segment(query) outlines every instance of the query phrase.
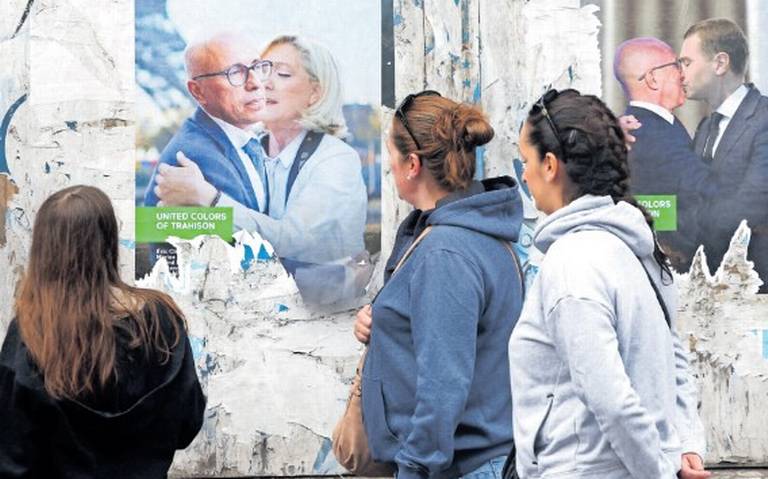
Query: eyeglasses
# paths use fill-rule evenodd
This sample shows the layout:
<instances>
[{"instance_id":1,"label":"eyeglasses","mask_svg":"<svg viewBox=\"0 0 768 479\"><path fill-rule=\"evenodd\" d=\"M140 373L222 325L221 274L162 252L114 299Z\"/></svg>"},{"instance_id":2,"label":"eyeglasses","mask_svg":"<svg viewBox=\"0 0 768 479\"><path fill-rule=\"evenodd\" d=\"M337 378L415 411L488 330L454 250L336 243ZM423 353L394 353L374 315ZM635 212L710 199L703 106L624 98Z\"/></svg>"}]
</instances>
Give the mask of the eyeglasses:
<instances>
[{"instance_id":1,"label":"eyeglasses","mask_svg":"<svg viewBox=\"0 0 768 479\"><path fill-rule=\"evenodd\" d=\"M564 146L560 138L560 134L547 109L547 104L555 100L561 93L555 89L551 89L546 92L535 102L530 111L530 115L536 115L540 113L545 117L553 133L564 156L565 151ZM564 90L567 91L576 91L574 90Z\"/></svg>"},{"instance_id":2,"label":"eyeglasses","mask_svg":"<svg viewBox=\"0 0 768 479\"><path fill-rule=\"evenodd\" d=\"M406 112L416 98L423 96L442 96L439 92L432 90L424 90L424 91L414 94L407 95L396 109L395 114L400 120L406 130L415 143L417 150L422 149L413 133L409 127L406 115Z\"/></svg>"},{"instance_id":3,"label":"eyeglasses","mask_svg":"<svg viewBox=\"0 0 768 479\"><path fill-rule=\"evenodd\" d=\"M636 80L643 81L647 75L652 74L652 72L656 70L661 69L672 66L675 66L679 71L681 68L681 62L678 58L675 61L653 67L647 71Z\"/></svg>"},{"instance_id":4,"label":"eyeglasses","mask_svg":"<svg viewBox=\"0 0 768 479\"><path fill-rule=\"evenodd\" d=\"M238 87L247 83L250 72L253 71L257 79L261 81L265 80L271 75L273 66L272 62L268 60L256 60L248 66L238 63L231 66L224 70L217 72L198 75L192 78L192 80L197 80L202 78L220 76L225 76L230 84L234 87Z\"/></svg>"}]
</instances>

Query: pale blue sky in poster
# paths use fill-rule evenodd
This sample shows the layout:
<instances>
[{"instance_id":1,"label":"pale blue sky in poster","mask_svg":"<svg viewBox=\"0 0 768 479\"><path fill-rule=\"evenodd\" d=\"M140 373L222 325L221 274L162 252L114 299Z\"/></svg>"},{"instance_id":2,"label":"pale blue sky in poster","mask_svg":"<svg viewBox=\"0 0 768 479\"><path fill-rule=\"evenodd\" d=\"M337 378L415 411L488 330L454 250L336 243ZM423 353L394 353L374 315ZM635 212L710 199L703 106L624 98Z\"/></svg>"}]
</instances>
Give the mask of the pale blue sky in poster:
<instances>
[{"instance_id":1,"label":"pale blue sky in poster","mask_svg":"<svg viewBox=\"0 0 768 479\"><path fill-rule=\"evenodd\" d=\"M381 2L377 0L292 0L288 3L284 0L167 0L168 15L181 36L188 42L209 35L214 32L230 30L248 32L261 46L279 34L296 33L310 37L329 48L338 61L344 88L344 103L380 104L381 77L380 73L381 53Z\"/></svg>"}]
</instances>

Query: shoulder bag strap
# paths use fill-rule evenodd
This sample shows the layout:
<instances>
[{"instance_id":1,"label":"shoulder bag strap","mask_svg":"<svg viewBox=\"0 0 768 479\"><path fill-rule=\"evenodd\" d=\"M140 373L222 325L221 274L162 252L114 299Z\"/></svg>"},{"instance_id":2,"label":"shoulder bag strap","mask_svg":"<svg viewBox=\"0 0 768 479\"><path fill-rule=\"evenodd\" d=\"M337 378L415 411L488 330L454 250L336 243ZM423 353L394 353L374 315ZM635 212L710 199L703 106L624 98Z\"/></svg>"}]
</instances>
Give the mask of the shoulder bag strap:
<instances>
[{"instance_id":1,"label":"shoulder bag strap","mask_svg":"<svg viewBox=\"0 0 768 479\"><path fill-rule=\"evenodd\" d=\"M434 227L430 225L425 228L414 240L401 257L398 262L390 278L397 272L411 254L415 248L424 238L430 231ZM383 290L383 286L376 294L371 301L371 304L373 304Z\"/></svg>"},{"instance_id":2,"label":"shoulder bag strap","mask_svg":"<svg viewBox=\"0 0 768 479\"><path fill-rule=\"evenodd\" d=\"M669 313L668 309L658 288L656 284L653 280L651 275L642 260L639 256L635 255L641 266L645 272L648 279L653 289L657 299L663 312L665 321L671 330L671 317ZM621 240L622 244L623 242L627 248L631 250L624 240L616 234L606 231L606 233L612 234Z\"/></svg>"},{"instance_id":3,"label":"shoulder bag strap","mask_svg":"<svg viewBox=\"0 0 768 479\"><path fill-rule=\"evenodd\" d=\"M416 238L411 244L402 256L393 271L393 275L405 262L411 254L415 248L424 238L430 232L433 227L430 225L425 228Z\"/></svg>"},{"instance_id":4,"label":"shoulder bag strap","mask_svg":"<svg viewBox=\"0 0 768 479\"><path fill-rule=\"evenodd\" d=\"M669 328L671 329L671 318L667 307L659 290L650 273L646 267L641 259L638 256L637 258L646 274L650 283L652 287L663 312L665 320Z\"/></svg>"},{"instance_id":5,"label":"shoulder bag strap","mask_svg":"<svg viewBox=\"0 0 768 479\"><path fill-rule=\"evenodd\" d=\"M526 290L525 279L521 263L517 254L514 250L513 246L507 241L503 240L499 238L498 239L507 250L513 258L521 285L521 294L524 301L525 295Z\"/></svg>"}]
</instances>

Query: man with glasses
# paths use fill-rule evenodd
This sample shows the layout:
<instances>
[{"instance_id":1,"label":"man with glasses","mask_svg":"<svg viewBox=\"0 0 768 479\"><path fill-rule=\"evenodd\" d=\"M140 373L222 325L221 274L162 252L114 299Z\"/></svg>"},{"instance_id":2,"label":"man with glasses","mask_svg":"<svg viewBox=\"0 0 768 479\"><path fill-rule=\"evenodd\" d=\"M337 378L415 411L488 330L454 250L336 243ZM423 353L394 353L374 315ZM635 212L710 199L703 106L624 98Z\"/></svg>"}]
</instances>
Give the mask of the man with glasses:
<instances>
[{"instance_id":1,"label":"man with glasses","mask_svg":"<svg viewBox=\"0 0 768 479\"><path fill-rule=\"evenodd\" d=\"M698 244L698 220L705 196L716 193L708 167L693 150L690 137L684 126L671 112L685 103L685 95L682 88L680 67L673 49L661 40L649 37L643 37L626 40L617 49L614 60L614 72L629 102L625 115L633 115L643 126L631 133L637 138L629 153L631 190L634 195L675 195L677 202L677 231L658 231L658 238L671 260L673 267L679 271L687 271Z\"/></svg>"},{"instance_id":2,"label":"man with glasses","mask_svg":"<svg viewBox=\"0 0 768 479\"><path fill-rule=\"evenodd\" d=\"M713 113L699 124L694 139L694 150L711 166L719 186L717 193L709 196L705 205L701 236L711 271L717 268L729 246L730 239L741 221L746 218L752 231L747 258L754 261L756 270L764 282L768 284L768 99L753 85L745 82L748 62L748 45L745 35L738 25L728 19L708 19L695 24L688 29L684 37L680 55L683 77L683 85L687 98L707 103ZM765 283L759 291L768 292Z\"/></svg>"},{"instance_id":3,"label":"man with glasses","mask_svg":"<svg viewBox=\"0 0 768 479\"><path fill-rule=\"evenodd\" d=\"M185 65L188 91L199 105L196 111L187 119L162 152L158 166L145 193L145 206L160 206L158 196L164 196L173 185L168 184L159 173L170 166L191 166L186 171L198 170L207 181L207 188L202 189L199 204L214 204L222 193L256 211L265 211L268 206L268 186L264 178L264 162L262 148L250 129L259 119L259 112L263 106L263 99L255 82L271 74L271 63L256 59L257 47L246 37L229 34L220 34L198 43L190 44L185 51ZM186 158L194 158L194 163Z\"/></svg>"}]
</instances>

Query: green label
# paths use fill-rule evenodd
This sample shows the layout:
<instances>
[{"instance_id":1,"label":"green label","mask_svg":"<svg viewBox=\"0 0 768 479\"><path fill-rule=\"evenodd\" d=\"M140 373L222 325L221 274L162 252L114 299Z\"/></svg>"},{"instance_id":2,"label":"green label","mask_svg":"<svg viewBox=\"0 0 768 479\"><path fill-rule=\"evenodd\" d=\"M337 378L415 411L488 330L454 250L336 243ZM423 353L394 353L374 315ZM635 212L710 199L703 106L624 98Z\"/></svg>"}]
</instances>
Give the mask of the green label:
<instances>
[{"instance_id":1,"label":"green label","mask_svg":"<svg viewBox=\"0 0 768 479\"><path fill-rule=\"evenodd\" d=\"M677 199L676 195L636 195L635 197L640 204L645 207L654 219L654 226L656 231L677 231Z\"/></svg>"},{"instance_id":2,"label":"green label","mask_svg":"<svg viewBox=\"0 0 768 479\"><path fill-rule=\"evenodd\" d=\"M233 209L229 207L138 207L136 211L136 243L149 243L164 242L168 237L173 236L185 239L192 239L200 235L216 235L225 241L231 241L233 232Z\"/></svg>"}]
</instances>

